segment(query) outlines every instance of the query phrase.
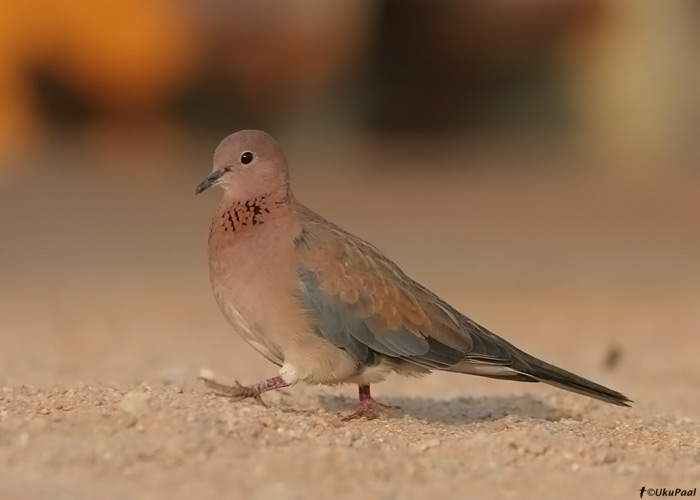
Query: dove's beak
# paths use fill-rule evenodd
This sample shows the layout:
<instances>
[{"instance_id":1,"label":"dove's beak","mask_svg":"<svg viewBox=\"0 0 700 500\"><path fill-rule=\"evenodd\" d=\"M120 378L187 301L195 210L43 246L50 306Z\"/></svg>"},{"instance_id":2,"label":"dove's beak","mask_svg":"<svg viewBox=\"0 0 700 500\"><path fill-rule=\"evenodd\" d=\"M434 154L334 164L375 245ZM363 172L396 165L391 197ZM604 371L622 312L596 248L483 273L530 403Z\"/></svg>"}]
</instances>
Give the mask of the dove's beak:
<instances>
[{"instance_id":1,"label":"dove's beak","mask_svg":"<svg viewBox=\"0 0 700 500\"><path fill-rule=\"evenodd\" d=\"M225 172L224 169L214 171L210 174L198 185L194 194L198 194L204 191L213 185L222 177Z\"/></svg>"}]
</instances>

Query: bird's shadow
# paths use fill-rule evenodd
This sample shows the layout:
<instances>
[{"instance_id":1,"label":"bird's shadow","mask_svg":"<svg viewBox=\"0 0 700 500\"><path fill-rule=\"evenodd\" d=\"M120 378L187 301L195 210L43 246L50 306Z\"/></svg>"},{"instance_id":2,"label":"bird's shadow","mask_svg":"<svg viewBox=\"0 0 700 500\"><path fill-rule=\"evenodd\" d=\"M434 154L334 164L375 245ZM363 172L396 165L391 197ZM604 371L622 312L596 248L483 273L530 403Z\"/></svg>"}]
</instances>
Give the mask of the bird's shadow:
<instances>
[{"instance_id":1,"label":"bird's shadow","mask_svg":"<svg viewBox=\"0 0 700 500\"><path fill-rule=\"evenodd\" d=\"M419 397L410 397L382 398L380 402L400 408L383 411L381 416L386 419L399 418L405 415L418 420L451 425L464 424L471 424L496 421L510 416L547 421L557 421L568 418L579 419L577 412L568 412L550 405L530 395L514 396L460 397L449 399L438 399ZM320 395L319 404L328 412L348 413L355 409L356 400L342 395Z\"/></svg>"}]
</instances>

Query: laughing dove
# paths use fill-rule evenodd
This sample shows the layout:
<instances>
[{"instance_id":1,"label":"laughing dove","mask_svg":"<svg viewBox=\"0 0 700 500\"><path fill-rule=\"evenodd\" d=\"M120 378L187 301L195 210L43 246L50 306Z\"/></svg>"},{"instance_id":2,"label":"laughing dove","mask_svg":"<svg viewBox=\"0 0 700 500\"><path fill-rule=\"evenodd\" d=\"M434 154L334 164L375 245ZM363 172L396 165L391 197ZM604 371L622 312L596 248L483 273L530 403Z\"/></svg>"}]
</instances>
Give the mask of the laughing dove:
<instances>
[{"instance_id":1,"label":"laughing dove","mask_svg":"<svg viewBox=\"0 0 700 500\"><path fill-rule=\"evenodd\" d=\"M260 400L260 393L301 382L326 385L353 383L359 385L359 408L349 418L370 414L380 404L370 396L370 384L384 380L392 371L402 375L417 376L439 370L526 382L541 382L624 407L631 402L626 396L530 356L470 319L411 278L375 247L329 222L297 201L290 191L287 162L279 144L263 131L245 130L225 137L214 153L213 170L196 189L197 194L214 185L223 187L223 197L211 222L208 247L211 285L218 306L238 334L265 358L280 367L279 374L250 387L222 385L205 378L206 386L237 399L252 397Z\"/></svg>"}]
</instances>

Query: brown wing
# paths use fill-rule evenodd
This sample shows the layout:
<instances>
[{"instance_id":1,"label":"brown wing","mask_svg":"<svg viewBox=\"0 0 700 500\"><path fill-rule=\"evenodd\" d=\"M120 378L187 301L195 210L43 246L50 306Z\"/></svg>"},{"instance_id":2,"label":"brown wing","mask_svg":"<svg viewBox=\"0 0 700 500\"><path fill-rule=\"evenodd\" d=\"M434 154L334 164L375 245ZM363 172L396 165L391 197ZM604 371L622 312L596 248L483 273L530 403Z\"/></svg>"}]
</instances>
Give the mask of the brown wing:
<instances>
[{"instance_id":1,"label":"brown wing","mask_svg":"<svg viewBox=\"0 0 700 500\"><path fill-rule=\"evenodd\" d=\"M355 356L362 363L372 364L377 354L403 359L431 369L446 369L466 361L505 366L514 362L508 344L461 314L431 292L405 275L400 268L370 244L342 230L312 212L305 217L309 220L297 242L298 270L300 281L300 298L314 322L318 333Z\"/></svg>"}]
</instances>

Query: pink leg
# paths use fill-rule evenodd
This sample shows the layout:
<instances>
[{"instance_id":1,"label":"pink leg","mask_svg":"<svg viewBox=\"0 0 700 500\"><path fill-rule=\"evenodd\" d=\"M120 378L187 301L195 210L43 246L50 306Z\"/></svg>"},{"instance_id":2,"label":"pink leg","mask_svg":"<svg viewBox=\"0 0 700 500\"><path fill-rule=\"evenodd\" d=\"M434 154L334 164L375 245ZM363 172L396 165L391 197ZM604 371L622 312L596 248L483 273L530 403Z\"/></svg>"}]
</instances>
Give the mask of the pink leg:
<instances>
[{"instance_id":1,"label":"pink leg","mask_svg":"<svg viewBox=\"0 0 700 500\"><path fill-rule=\"evenodd\" d=\"M400 407L385 405L372 398L369 385L359 385L359 405L356 411L342 419L347 421L363 417L373 418L376 409L381 408L396 409Z\"/></svg>"},{"instance_id":2,"label":"pink leg","mask_svg":"<svg viewBox=\"0 0 700 500\"><path fill-rule=\"evenodd\" d=\"M252 389L258 394L281 388L287 387L290 385L284 381L281 376L276 376L262 381L252 386Z\"/></svg>"},{"instance_id":3,"label":"pink leg","mask_svg":"<svg viewBox=\"0 0 700 500\"><path fill-rule=\"evenodd\" d=\"M201 377L206 387L224 396L229 397L236 401L248 398L253 398L259 403L264 405L260 395L265 392L289 386L279 375L262 381L258 383L248 387L240 385L237 381L232 386L221 384L213 380Z\"/></svg>"}]
</instances>

